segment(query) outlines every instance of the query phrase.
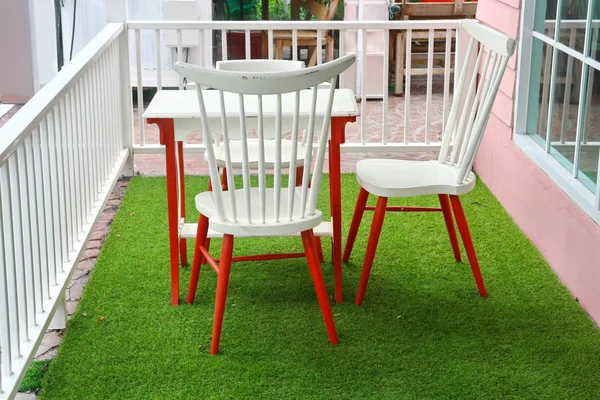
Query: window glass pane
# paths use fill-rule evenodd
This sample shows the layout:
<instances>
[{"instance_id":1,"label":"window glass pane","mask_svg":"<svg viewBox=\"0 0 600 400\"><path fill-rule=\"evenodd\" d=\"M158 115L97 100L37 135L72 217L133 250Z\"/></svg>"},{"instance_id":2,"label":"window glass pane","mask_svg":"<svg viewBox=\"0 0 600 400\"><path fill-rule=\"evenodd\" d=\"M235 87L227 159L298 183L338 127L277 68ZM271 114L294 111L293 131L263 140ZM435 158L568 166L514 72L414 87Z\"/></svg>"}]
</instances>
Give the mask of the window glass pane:
<instances>
[{"instance_id":1,"label":"window glass pane","mask_svg":"<svg viewBox=\"0 0 600 400\"><path fill-rule=\"evenodd\" d=\"M545 147L545 143L547 127L548 111L549 107L551 66L553 53L553 47L534 37L532 49L530 84L530 90L528 111L527 132L543 147Z\"/></svg>"},{"instance_id":2,"label":"window glass pane","mask_svg":"<svg viewBox=\"0 0 600 400\"><path fill-rule=\"evenodd\" d=\"M547 35L552 38L554 37L554 30L556 22L557 8L557 0L537 0L536 3L534 29L536 31ZM569 0L562 0L565 1Z\"/></svg>"},{"instance_id":3,"label":"window glass pane","mask_svg":"<svg viewBox=\"0 0 600 400\"><path fill-rule=\"evenodd\" d=\"M600 17L594 20L592 24L591 40L590 53L590 57L596 60L596 61L600 61ZM600 12L600 6L597 6L598 12Z\"/></svg>"},{"instance_id":4,"label":"window glass pane","mask_svg":"<svg viewBox=\"0 0 600 400\"><path fill-rule=\"evenodd\" d=\"M588 75L588 81L587 83L585 115L579 164L579 180L592 191L596 189L600 147L600 71L590 68Z\"/></svg>"},{"instance_id":5,"label":"window glass pane","mask_svg":"<svg viewBox=\"0 0 600 400\"><path fill-rule=\"evenodd\" d=\"M585 36L588 4L588 0L563 0L562 4L559 42L582 53L583 53Z\"/></svg>"},{"instance_id":6,"label":"window glass pane","mask_svg":"<svg viewBox=\"0 0 600 400\"><path fill-rule=\"evenodd\" d=\"M581 82L582 66L581 62L561 51L557 50L558 52L554 91L554 101L552 109L552 121L551 154L566 168L572 171L572 167L574 160L579 102Z\"/></svg>"}]
</instances>

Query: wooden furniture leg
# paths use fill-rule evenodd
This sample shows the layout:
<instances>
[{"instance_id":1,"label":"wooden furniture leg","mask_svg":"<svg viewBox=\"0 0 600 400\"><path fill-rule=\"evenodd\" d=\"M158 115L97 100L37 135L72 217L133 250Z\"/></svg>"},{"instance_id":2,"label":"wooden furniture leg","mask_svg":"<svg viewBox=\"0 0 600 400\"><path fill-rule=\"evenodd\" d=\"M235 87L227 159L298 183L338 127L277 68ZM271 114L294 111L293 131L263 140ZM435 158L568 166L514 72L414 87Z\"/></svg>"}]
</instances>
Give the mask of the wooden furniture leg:
<instances>
[{"instance_id":1,"label":"wooden furniture leg","mask_svg":"<svg viewBox=\"0 0 600 400\"><path fill-rule=\"evenodd\" d=\"M180 194L177 187L178 172L178 167L176 159L177 145L175 141L174 126L174 122L172 118L149 118L146 122L150 124L154 123L159 127L160 135L160 144L165 145L166 165L166 176L167 188L168 210L169 242L171 286L171 302L174 306L179 304L179 222L178 198Z\"/></svg>"},{"instance_id":2,"label":"wooden furniture leg","mask_svg":"<svg viewBox=\"0 0 600 400\"><path fill-rule=\"evenodd\" d=\"M442 210L449 237L453 251L456 261L461 261L461 257L460 250L456 233L453 221L452 210L449 199L447 194L439 194L438 196Z\"/></svg>"},{"instance_id":3,"label":"wooden furniture leg","mask_svg":"<svg viewBox=\"0 0 600 400\"><path fill-rule=\"evenodd\" d=\"M208 232L209 222L208 218L204 215L200 215L197 230L197 236L194 252L194 257L192 263L192 268L187 301L190 305L194 302L199 276L201 265L201 258L203 258L200 248L205 244L206 238Z\"/></svg>"},{"instance_id":4,"label":"wooden furniture leg","mask_svg":"<svg viewBox=\"0 0 600 400\"><path fill-rule=\"evenodd\" d=\"M486 298L487 294L481 273L468 225L460 200L458 196L454 195L449 195L451 204L463 242L468 258L478 289L479 293L482 297Z\"/></svg>"},{"instance_id":5,"label":"wooden furniture leg","mask_svg":"<svg viewBox=\"0 0 600 400\"><path fill-rule=\"evenodd\" d=\"M370 232L360 281L356 301L356 305L362 305L370 274L382 228L384 220L388 198L384 197L379 197L377 202Z\"/></svg>"},{"instance_id":6,"label":"wooden furniture leg","mask_svg":"<svg viewBox=\"0 0 600 400\"><path fill-rule=\"evenodd\" d=\"M361 187L358 197L352 220L350 229L344 251L343 258L343 262L348 262L351 254L360 225L365 209L369 195L368 191Z\"/></svg>"},{"instance_id":7,"label":"wooden furniture leg","mask_svg":"<svg viewBox=\"0 0 600 400\"><path fill-rule=\"evenodd\" d=\"M315 238L312 230L301 232L301 234L309 267L315 288L318 300L323 316L330 342L334 345L338 343L337 333L336 332L328 296L319 261L315 244Z\"/></svg>"},{"instance_id":8,"label":"wooden furniture leg","mask_svg":"<svg viewBox=\"0 0 600 400\"><path fill-rule=\"evenodd\" d=\"M274 58L277 59L283 59L283 40L279 40L281 39L277 40L274 40L275 49L275 53Z\"/></svg>"},{"instance_id":9,"label":"wooden furniture leg","mask_svg":"<svg viewBox=\"0 0 600 400\"><path fill-rule=\"evenodd\" d=\"M394 93L399 96L404 94L403 86L404 78L404 67L406 47L406 34L403 32L396 32L396 38L395 77L395 88Z\"/></svg>"},{"instance_id":10,"label":"wooden furniture leg","mask_svg":"<svg viewBox=\"0 0 600 400\"><path fill-rule=\"evenodd\" d=\"M215 303L214 320L211 347L211 354L213 355L217 354L219 347L220 337L223 319L226 301L227 292L230 274L230 270L234 239L232 235L225 234L223 238L221 254L219 265L216 300Z\"/></svg>"},{"instance_id":11,"label":"wooden furniture leg","mask_svg":"<svg viewBox=\"0 0 600 400\"><path fill-rule=\"evenodd\" d=\"M179 192L180 200L180 215L183 220L185 220L186 211L185 210L185 199L184 168L184 159L183 142L178 140L177 144L178 166L178 174L179 184L180 194ZM187 240L184 238L180 238L179 243L180 250L179 251L180 261L182 266L188 266L187 247Z\"/></svg>"},{"instance_id":12,"label":"wooden furniture leg","mask_svg":"<svg viewBox=\"0 0 600 400\"><path fill-rule=\"evenodd\" d=\"M334 58L334 38L329 36L327 36L326 55L327 53L326 60L328 61L332 61Z\"/></svg>"}]
</instances>

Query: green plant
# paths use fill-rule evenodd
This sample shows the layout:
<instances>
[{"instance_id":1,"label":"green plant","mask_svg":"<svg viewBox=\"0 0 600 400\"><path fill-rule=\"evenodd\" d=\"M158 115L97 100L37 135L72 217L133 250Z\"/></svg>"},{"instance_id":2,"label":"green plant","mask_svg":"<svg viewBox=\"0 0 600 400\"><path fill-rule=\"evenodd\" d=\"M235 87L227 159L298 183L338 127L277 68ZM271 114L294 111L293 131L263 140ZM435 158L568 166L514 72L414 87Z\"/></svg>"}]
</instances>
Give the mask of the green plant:
<instances>
[{"instance_id":1,"label":"green plant","mask_svg":"<svg viewBox=\"0 0 600 400\"><path fill-rule=\"evenodd\" d=\"M286 7L282 0L269 0L269 20L290 20L290 14L289 7ZM256 13L258 19L262 19L262 8L261 3L257 4Z\"/></svg>"}]
</instances>

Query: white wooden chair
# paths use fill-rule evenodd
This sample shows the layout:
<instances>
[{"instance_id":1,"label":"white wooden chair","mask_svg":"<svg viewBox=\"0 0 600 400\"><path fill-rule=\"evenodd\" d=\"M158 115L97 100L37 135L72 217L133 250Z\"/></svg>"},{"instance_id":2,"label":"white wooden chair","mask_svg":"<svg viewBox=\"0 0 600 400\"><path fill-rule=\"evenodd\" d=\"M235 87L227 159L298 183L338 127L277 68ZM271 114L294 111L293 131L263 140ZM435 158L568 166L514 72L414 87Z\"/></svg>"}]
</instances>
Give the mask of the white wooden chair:
<instances>
[{"instance_id":1,"label":"white wooden chair","mask_svg":"<svg viewBox=\"0 0 600 400\"><path fill-rule=\"evenodd\" d=\"M197 88L208 85L219 90L225 163L227 170L226 179L227 191L221 187L214 145L210 136L202 91L197 89L207 161L213 190L197 194L195 201L200 214L188 299L189 304L194 300L200 268L200 256L204 256L218 275L215 315L211 348L211 354L216 354L218 350L231 264L234 237L270 237L301 233L308 263L331 344L336 344L338 340L318 257L313 230L322 221L322 213L316 207L320 187L336 78L338 74L353 64L356 56L350 55L310 69L275 72L237 72L213 70L178 62L174 68L181 75L196 83ZM306 162L300 187L295 185L296 166L299 157L296 145L292 149L289 167L290 178L287 187L282 186L282 94L290 93L295 100L292 136L292 143L298 144L298 123L300 112L300 91L312 87L311 122L307 129L308 142L312 143L317 134L318 142L315 160L313 164L313 146L306 146L304 158ZM241 135L242 175L242 186L237 188L234 181L226 105L233 94L238 94L239 120L240 132L246 132L245 104L253 97L256 101L258 121L258 185L253 187L250 177L250 165L248 141L245 135ZM267 187L264 120L264 114L275 114L274 184L272 188ZM322 125L318 131L314 124L317 102L317 85L331 78L334 82L330 89ZM217 264L204 245L210 223L210 229L223 234L220 262ZM275 98L276 109L264 109L263 105L272 101L266 97Z\"/></svg>"},{"instance_id":2,"label":"white wooden chair","mask_svg":"<svg viewBox=\"0 0 600 400\"><path fill-rule=\"evenodd\" d=\"M461 257L452 216L453 211L479 292L483 298L487 295L465 216L458 196L472 190L475 184L475 176L471 169L481 141L508 61L514 51L516 43L512 38L472 20L465 20L461 25L471 36L463 66L461 70L453 103L444 132L441 150L437 161L415 161L374 159L358 161L356 177L361 187L343 257L346 263L349 259L361 220L365 209L375 211L364 261L356 302L362 304L383 222L386 211L442 211L456 260L460 261ZM441 208L428 209L413 207L387 207L389 197L404 197L438 194ZM369 194L378 196L376 207L366 207Z\"/></svg>"}]
</instances>

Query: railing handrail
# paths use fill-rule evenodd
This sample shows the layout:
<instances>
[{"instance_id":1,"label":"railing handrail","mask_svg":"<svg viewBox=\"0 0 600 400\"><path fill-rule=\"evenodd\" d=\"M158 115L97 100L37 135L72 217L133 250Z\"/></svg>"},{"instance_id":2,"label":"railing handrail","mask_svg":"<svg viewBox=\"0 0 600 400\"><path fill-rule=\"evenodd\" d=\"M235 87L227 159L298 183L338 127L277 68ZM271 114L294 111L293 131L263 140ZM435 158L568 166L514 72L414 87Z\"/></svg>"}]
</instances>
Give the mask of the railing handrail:
<instances>
[{"instance_id":1,"label":"railing handrail","mask_svg":"<svg viewBox=\"0 0 600 400\"><path fill-rule=\"evenodd\" d=\"M322 30L330 30L367 29L372 30L395 29L401 30L416 29L436 29L438 30L456 28L461 24L462 19L449 19L445 20L403 20L381 21L141 21L133 20L127 21L127 29L201 29L224 30L234 29L245 30L288 30L299 29Z\"/></svg>"},{"instance_id":2,"label":"railing handrail","mask_svg":"<svg viewBox=\"0 0 600 400\"><path fill-rule=\"evenodd\" d=\"M110 23L97 35L47 84L30 99L0 130L0 165L1 167L19 146L30 132L37 126L47 113L66 92L70 89L72 85L102 53L124 29L124 23Z\"/></svg>"},{"instance_id":3,"label":"railing handrail","mask_svg":"<svg viewBox=\"0 0 600 400\"><path fill-rule=\"evenodd\" d=\"M576 28L585 28L588 20L582 19L577 20L560 20L559 23L561 28L573 29ZM553 28L557 24L556 20L545 20L545 28ZM600 27L600 19L591 20L591 25L595 28Z\"/></svg>"}]
</instances>

